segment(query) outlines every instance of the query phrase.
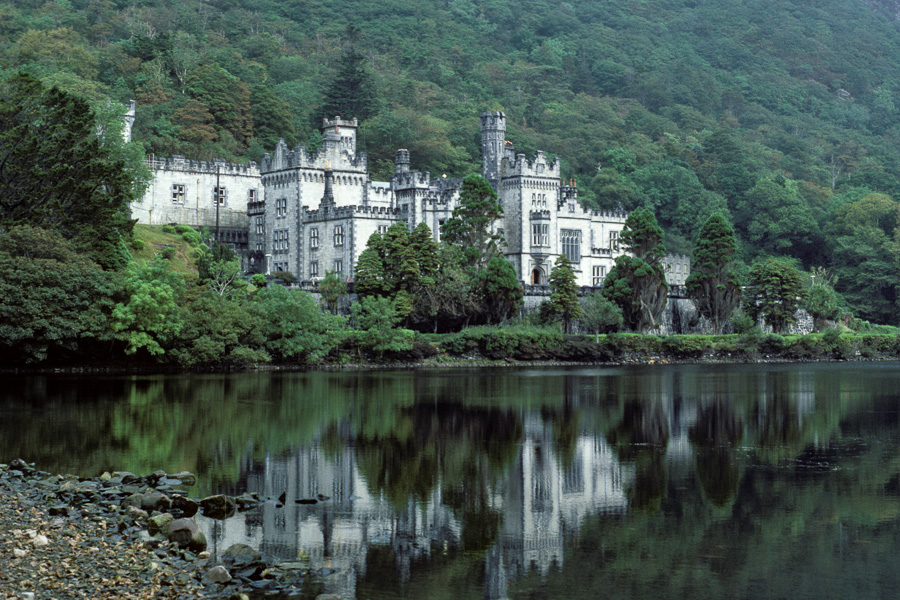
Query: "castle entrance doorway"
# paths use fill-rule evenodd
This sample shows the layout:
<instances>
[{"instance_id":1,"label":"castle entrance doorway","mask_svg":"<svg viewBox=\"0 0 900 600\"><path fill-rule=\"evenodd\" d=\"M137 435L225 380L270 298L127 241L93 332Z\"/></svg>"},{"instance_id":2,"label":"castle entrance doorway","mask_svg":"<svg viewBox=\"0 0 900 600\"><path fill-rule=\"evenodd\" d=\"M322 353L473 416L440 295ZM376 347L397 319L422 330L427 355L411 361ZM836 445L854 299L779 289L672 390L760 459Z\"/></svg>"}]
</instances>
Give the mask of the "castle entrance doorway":
<instances>
[{"instance_id":1,"label":"castle entrance doorway","mask_svg":"<svg viewBox=\"0 0 900 600\"><path fill-rule=\"evenodd\" d=\"M531 274L531 285L539 285L543 284L542 277L542 273L540 269L534 268Z\"/></svg>"}]
</instances>

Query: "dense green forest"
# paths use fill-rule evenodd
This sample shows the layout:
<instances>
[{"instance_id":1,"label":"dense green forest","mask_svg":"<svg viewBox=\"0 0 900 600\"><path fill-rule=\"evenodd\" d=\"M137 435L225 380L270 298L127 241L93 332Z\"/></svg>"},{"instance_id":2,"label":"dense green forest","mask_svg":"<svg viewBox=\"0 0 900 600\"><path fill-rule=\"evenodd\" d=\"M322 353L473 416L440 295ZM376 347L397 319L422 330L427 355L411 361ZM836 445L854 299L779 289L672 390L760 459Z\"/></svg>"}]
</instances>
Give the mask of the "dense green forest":
<instances>
[{"instance_id":1,"label":"dense green forest","mask_svg":"<svg viewBox=\"0 0 900 600\"><path fill-rule=\"evenodd\" d=\"M478 114L486 109L503 109L509 117L509 137L527 154L539 148L563 158L565 178L576 178L583 203L596 207L652 208L665 232L668 251L689 252L698 229L713 210L723 211L734 224L744 264L766 255L792 256L803 268L826 267L858 316L896 324L900 262L896 228L900 220L899 37L892 2L852 0L634 0L623 2L576 0L570 2L477 0L312 1L246 0L24 0L0 6L0 64L6 77L19 69L84 98L96 107L136 99L138 107L134 136L149 154L256 160L282 137L290 144L318 144L317 123L337 110L362 118L360 140L375 177L387 177L395 148L409 148L416 168L461 176L478 169L480 161Z\"/></svg>"}]
</instances>

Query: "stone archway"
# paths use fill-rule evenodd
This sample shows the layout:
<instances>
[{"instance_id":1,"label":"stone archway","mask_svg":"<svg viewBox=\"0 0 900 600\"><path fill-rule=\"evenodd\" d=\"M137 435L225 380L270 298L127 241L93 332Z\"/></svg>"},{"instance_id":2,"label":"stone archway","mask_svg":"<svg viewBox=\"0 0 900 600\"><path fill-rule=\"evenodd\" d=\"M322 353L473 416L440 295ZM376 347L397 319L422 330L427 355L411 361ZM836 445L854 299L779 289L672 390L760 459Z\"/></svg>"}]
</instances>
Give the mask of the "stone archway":
<instances>
[{"instance_id":1,"label":"stone archway","mask_svg":"<svg viewBox=\"0 0 900 600\"><path fill-rule=\"evenodd\" d=\"M541 285L544 283L543 276L541 269L536 267L532 270L530 284L533 285Z\"/></svg>"}]
</instances>

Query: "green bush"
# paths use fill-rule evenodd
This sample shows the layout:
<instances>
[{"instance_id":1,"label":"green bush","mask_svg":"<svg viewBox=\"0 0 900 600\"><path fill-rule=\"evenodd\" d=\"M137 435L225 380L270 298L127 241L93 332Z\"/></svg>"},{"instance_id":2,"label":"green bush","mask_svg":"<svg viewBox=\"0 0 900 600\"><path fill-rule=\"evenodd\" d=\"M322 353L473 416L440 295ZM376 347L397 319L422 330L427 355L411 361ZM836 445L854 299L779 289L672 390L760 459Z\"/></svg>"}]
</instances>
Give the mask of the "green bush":
<instances>
[{"instance_id":1,"label":"green bush","mask_svg":"<svg viewBox=\"0 0 900 600\"><path fill-rule=\"evenodd\" d=\"M267 280L265 275L257 273L251 276L250 280L251 284L260 289L267 287Z\"/></svg>"},{"instance_id":2,"label":"green bush","mask_svg":"<svg viewBox=\"0 0 900 600\"><path fill-rule=\"evenodd\" d=\"M691 335L671 335L662 339L661 345L663 352L667 355L679 358L698 358L703 356L704 352L711 349L712 343L711 336Z\"/></svg>"},{"instance_id":3,"label":"green bush","mask_svg":"<svg viewBox=\"0 0 900 600\"><path fill-rule=\"evenodd\" d=\"M139 251L144 249L145 247L145 243L144 241L139 239L134 239L131 244L132 248Z\"/></svg>"},{"instance_id":4,"label":"green bush","mask_svg":"<svg viewBox=\"0 0 900 600\"><path fill-rule=\"evenodd\" d=\"M195 231L191 226L183 224L178 224L173 227L177 233L182 234L189 232L193 232Z\"/></svg>"},{"instance_id":5,"label":"green bush","mask_svg":"<svg viewBox=\"0 0 900 600\"><path fill-rule=\"evenodd\" d=\"M174 234L176 233L176 230L174 226L170 225L166 225L162 227L162 231L165 233Z\"/></svg>"},{"instance_id":6,"label":"green bush","mask_svg":"<svg viewBox=\"0 0 900 600\"><path fill-rule=\"evenodd\" d=\"M176 249L170 246L164 248L161 253L162 257L167 260L170 260L174 258L176 254Z\"/></svg>"},{"instance_id":7,"label":"green bush","mask_svg":"<svg viewBox=\"0 0 900 600\"><path fill-rule=\"evenodd\" d=\"M732 317L731 321L736 334L743 334L750 333L753 329L757 327L757 324L751 316L743 313L740 313Z\"/></svg>"},{"instance_id":8,"label":"green bush","mask_svg":"<svg viewBox=\"0 0 900 600\"><path fill-rule=\"evenodd\" d=\"M198 247L202 243L202 239L200 233L196 231L191 228L188 228L188 231L182 232L182 239L192 247Z\"/></svg>"}]
</instances>

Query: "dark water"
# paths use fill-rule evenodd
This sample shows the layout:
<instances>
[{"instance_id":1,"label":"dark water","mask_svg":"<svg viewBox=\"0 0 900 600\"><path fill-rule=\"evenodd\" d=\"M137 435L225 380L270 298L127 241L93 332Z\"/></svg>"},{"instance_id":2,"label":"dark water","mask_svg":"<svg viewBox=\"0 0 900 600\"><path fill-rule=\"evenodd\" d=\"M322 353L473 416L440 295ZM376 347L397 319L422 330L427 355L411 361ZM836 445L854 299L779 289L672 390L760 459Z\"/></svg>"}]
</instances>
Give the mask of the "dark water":
<instances>
[{"instance_id":1,"label":"dark water","mask_svg":"<svg viewBox=\"0 0 900 600\"><path fill-rule=\"evenodd\" d=\"M328 569L308 593L333 592L348 598L753 598L893 598L900 586L900 363L837 365L466 370L359 373L313 373L143 377L22 377L0 380L0 462L21 456L50 471L95 475L115 469L137 472L192 470L200 479L196 493L256 491L265 496L288 495L284 509L273 503L224 521L202 521L215 551L241 541L290 561L305 549L314 568ZM294 503L319 493L331 498L312 506Z\"/></svg>"}]
</instances>

